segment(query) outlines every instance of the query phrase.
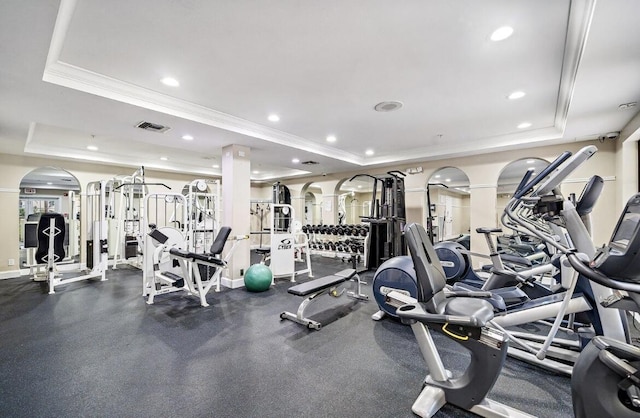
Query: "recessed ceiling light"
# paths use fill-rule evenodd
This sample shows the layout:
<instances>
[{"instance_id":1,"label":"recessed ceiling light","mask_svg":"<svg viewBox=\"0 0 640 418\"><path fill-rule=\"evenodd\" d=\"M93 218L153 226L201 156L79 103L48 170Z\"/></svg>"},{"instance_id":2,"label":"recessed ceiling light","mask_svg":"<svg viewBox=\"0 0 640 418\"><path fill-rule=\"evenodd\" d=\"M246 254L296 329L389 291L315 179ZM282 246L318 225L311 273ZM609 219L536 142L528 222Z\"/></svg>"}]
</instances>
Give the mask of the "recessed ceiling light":
<instances>
[{"instance_id":1,"label":"recessed ceiling light","mask_svg":"<svg viewBox=\"0 0 640 418\"><path fill-rule=\"evenodd\" d=\"M184 140L189 140L189 141L194 139L194 137L190 135L186 134L187 135L183 135L182 138Z\"/></svg>"},{"instance_id":2,"label":"recessed ceiling light","mask_svg":"<svg viewBox=\"0 0 640 418\"><path fill-rule=\"evenodd\" d=\"M281 118L277 115L275 114L271 114L268 116L268 120L272 122L278 122L280 119Z\"/></svg>"},{"instance_id":3,"label":"recessed ceiling light","mask_svg":"<svg viewBox=\"0 0 640 418\"><path fill-rule=\"evenodd\" d=\"M52 185L54 183L50 182L45 183L48 185Z\"/></svg>"},{"instance_id":4,"label":"recessed ceiling light","mask_svg":"<svg viewBox=\"0 0 640 418\"><path fill-rule=\"evenodd\" d=\"M493 41L500 41L509 38L513 33L513 28L508 26L504 26L497 29L491 34L490 39Z\"/></svg>"},{"instance_id":5,"label":"recessed ceiling light","mask_svg":"<svg viewBox=\"0 0 640 418\"><path fill-rule=\"evenodd\" d=\"M447 182L450 182L451 180L452 179L448 178L444 180Z\"/></svg>"},{"instance_id":6,"label":"recessed ceiling light","mask_svg":"<svg viewBox=\"0 0 640 418\"><path fill-rule=\"evenodd\" d=\"M525 163L530 164L532 164L536 161L532 159L530 159L525 161L527 162Z\"/></svg>"},{"instance_id":7,"label":"recessed ceiling light","mask_svg":"<svg viewBox=\"0 0 640 418\"><path fill-rule=\"evenodd\" d=\"M295 159L292 159L292 163L296 164L300 162L301 161L297 158L293 158Z\"/></svg>"},{"instance_id":8,"label":"recessed ceiling light","mask_svg":"<svg viewBox=\"0 0 640 418\"><path fill-rule=\"evenodd\" d=\"M370 149L369 149L365 151L365 153L367 156L371 156L374 155L374 151Z\"/></svg>"},{"instance_id":9,"label":"recessed ceiling light","mask_svg":"<svg viewBox=\"0 0 640 418\"><path fill-rule=\"evenodd\" d=\"M397 110L401 108L402 108L403 104L402 102L396 101L386 101L378 103L374 106L374 110L378 111L379 112L389 112Z\"/></svg>"},{"instance_id":10,"label":"recessed ceiling light","mask_svg":"<svg viewBox=\"0 0 640 418\"><path fill-rule=\"evenodd\" d=\"M214 164L213 163L212 168L219 168L219 165L218 164Z\"/></svg>"},{"instance_id":11,"label":"recessed ceiling light","mask_svg":"<svg viewBox=\"0 0 640 418\"><path fill-rule=\"evenodd\" d=\"M435 178L439 178L442 176L438 174L439 175L435 175Z\"/></svg>"},{"instance_id":12,"label":"recessed ceiling light","mask_svg":"<svg viewBox=\"0 0 640 418\"><path fill-rule=\"evenodd\" d=\"M160 157L160 160L165 161L169 160L168 159L167 157Z\"/></svg>"},{"instance_id":13,"label":"recessed ceiling light","mask_svg":"<svg viewBox=\"0 0 640 418\"><path fill-rule=\"evenodd\" d=\"M519 91L515 91L508 95L508 99L512 100L521 98L525 96L526 94L525 92Z\"/></svg>"},{"instance_id":14,"label":"recessed ceiling light","mask_svg":"<svg viewBox=\"0 0 640 418\"><path fill-rule=\"evenodd\" d=\"M361 185L356 186L360 189L364 186Z\"/></svg>"},{"instance_id":15,"label":"recessed ceiling light","mask_svg":"<svg viewBox=\"0 0 640 418\"><path fill-rule=\"evenodd\" d=\"M522 122L524 123L520 123L517 127L519 129L523 129L528 128L532 126L532 124L528 122Z\"/></svg>"},{"instance_id":16,"label":"recessed ceiling light","mask_svg":"<svg viewBox=\"0 0 640 418\"><path fill-rule=\"evenodd\" d=\"M333 135L328 135L330 136L327 136L326 140L331 143L336 142L337 138Z\"/></svg>"},{"instance_id":17,"label":"recessed ceiling light","mask_svg":"<svg viewBox=\"0 0 640 418\"><path fill-rule=\"evenodd\" d=\"M253 174L259 174L259 171L257 170L252 171Z\"/></svg>"},{"instance_id":18,"label":"recessed ceiling light","mask_svg":"<svg viewBox=\"0 0 640 418\"><path fill-rule=\"evenodd\" d=\"M181 84L175 78L169 77L164 77L166 78L162 78L161 81L162 83L168 86L175 87L177 87Z\"/></svg>"},{"instance_id":19,"label":"recessed ceiling light","mask_svg":"<svg viewBox=\"0 0 640 418\"><path fill-rule=\"evenodd\" d=\"M98 147L93 145L89 145L88 147L87 145L87 149L91 151L97 151L98 149Z\"/></svg>"}]
</instances>

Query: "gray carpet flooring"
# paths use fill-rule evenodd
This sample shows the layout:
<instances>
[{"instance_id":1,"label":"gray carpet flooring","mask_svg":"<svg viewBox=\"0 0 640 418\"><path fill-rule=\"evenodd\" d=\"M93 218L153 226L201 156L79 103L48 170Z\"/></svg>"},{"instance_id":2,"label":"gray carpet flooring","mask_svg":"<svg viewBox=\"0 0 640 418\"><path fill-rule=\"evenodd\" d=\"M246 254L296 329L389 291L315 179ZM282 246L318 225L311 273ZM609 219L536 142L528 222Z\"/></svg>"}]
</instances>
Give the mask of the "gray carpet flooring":
<instances>
[{"instance_id":1,"label":"gray carpet flooring","mask_svg":"<svg viewBox=\"0 0 640 418\"><path fill-rule=\"evenodd\" d=\"M203 309L195 298L179 293L156 297L155 305L147 305L141 296L141 271L133 269L121 269L107 272L108 281L87 281L68 284L49 296L45 285L25 277L0 281L0 415L8 417L169 417L412 417L411 406L420 391L426 368L410 328L394 320L372 321L369 316L378 310L374 300L358 302L345 298L320 297L310 309L311 316L325 324L321 331L313 331L290 321L280 321L279 314L284 310L295 312L302 299L285 292L291 284L283 279L265 293L252 293L239 289L208 294L209 307ZM571 417L570 380L510 358L489 397L541 417ZM455 344L434 332L444 363L455 372L463 369L469 360ZM338 260L313 257L315 278L349 267ZM447 406L436 415L441 418L471 416L466 412ZM371 294L371 273L365 273L365 293Z\"/></svg>"}]
</instances>

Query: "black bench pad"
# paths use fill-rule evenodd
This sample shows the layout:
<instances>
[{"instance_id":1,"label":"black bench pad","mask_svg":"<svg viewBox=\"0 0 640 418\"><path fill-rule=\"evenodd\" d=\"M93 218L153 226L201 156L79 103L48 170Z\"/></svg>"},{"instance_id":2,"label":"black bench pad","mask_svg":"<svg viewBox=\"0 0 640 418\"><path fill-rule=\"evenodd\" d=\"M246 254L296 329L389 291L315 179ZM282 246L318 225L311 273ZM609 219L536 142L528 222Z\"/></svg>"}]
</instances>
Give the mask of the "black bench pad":
<instances>
[{"instance_id":1,"label":"black bench pad","mask_svg":"<svg viewBox=\"0 0 640 418\"><path fill-rule=\"evenodd\" d=\"M288 289L288 293L290 293L299 296L306 296L312 293L334 286L350 279L356 274L356 269L345 269L335 274L316 279L311 281L299 284Z\"/></svg>"},{"instance_id":2,"label":"black bench pad","mask_svg":"<svg viewBox=\"0 0 640 418\"><path fill-rule=\"evenodd\" d=\"M255 250L257 254L269 254L271 252L271 248L258 248Z\"/></svg>"},{"instance_id":3,"label":"black bench pad","mask_svg":"<svg viewBox=\"0 0 640 418\"><path fill-rule=\"evenodd\" d=\"M172 280L179 281L184 279L180 276L172 272L167 271L161 273L162 275Z\"/></svg>"},{"instance_id":4,"label":"black bench pad","mask_svg":"<svg viewBox=\"0 0 640 418\"><path fill-rule=\"evenodd\" d=\"M219 266L224 266L224 262L218 258L212 255L208 254L199 254L180 249L176 248L170 248L170 254L178 257L201 261L212 264L215 264Z\"/></svg>"}]
</instances>

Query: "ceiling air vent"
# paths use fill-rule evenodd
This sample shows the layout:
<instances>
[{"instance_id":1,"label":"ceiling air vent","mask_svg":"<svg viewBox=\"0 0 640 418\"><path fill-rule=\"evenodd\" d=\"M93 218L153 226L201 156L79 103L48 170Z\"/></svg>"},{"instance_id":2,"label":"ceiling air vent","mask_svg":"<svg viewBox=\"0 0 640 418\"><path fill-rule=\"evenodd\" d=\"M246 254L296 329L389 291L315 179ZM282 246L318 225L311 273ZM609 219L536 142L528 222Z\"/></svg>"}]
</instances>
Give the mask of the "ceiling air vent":
<instances>
[{"instance_id":1,"label":"ceiling air vent","mask_svg":"<svg viewBox=\"0 0 640 418\"><path fill-rule=\"evenodd\" d=\"M150 122L142 121L135 126L138 128L140 128L145 130L159 133L163 133L172 128Z\"/></svg>"},{"instance_id":2,"label":"ceiling air vent","mask_svg":"<svg viewBox=\"0 0 640 418\"><path fill-rule=\"evenodd\" d=\"M310 160L308 161L301 162L302 165L316 165L320 163L315 161Z\"/></svg>"}]
</instances>

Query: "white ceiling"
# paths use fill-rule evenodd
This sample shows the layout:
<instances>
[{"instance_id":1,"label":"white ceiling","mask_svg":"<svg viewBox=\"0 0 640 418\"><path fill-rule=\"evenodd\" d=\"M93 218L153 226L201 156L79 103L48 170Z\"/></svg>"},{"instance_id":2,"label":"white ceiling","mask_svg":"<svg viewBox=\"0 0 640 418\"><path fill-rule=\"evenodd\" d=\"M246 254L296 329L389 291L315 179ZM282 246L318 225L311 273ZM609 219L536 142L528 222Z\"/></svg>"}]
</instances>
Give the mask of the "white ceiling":
<instances>
[{"instance_id":1,"label":"white ceiling","mask_svg":"<svg viewBox=\"0 0 640 418\"><path fill-rule=\"evenodd\" d=\"M22 1L4 0L0 5L0 144L3 152L103 162L206 175L220 175L221 148L232 144L250 146L254 181L313 174L345 172L409 162L588 139L624 128L639 108L619 109L619 104L640 101L640 0L511 1L507 0L406 0L401 3L378 0L279 1L145 0ZM403 109L385 114L373 111L375 103L392 99L404 103ZM504 24L514 27L514 36L500 42L489 41L490 32ZM172 127L162 135L133 127L142 120ZM166 75L180 80L180 87L168 87L159 82ZM518 89L527 93L523 99L509 101L505 96ZM310 167L292 163L293 158L320 162ZM272 112L281 116L277 124L266 119ZM332 145L324 140L330 133L338 138ZM531 128L517 129L518 123L531 122ZM194 135L194 141L181 140L183 134ZM97 145L100 151L87 151L86 145ZM367 148L374 150L373 156L364 155Z\"/></svg>"}]
</instances>

